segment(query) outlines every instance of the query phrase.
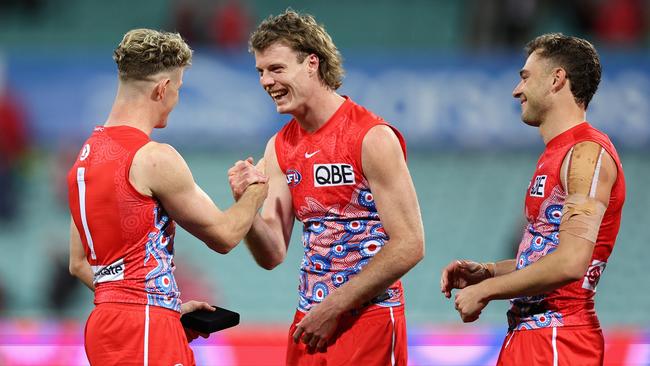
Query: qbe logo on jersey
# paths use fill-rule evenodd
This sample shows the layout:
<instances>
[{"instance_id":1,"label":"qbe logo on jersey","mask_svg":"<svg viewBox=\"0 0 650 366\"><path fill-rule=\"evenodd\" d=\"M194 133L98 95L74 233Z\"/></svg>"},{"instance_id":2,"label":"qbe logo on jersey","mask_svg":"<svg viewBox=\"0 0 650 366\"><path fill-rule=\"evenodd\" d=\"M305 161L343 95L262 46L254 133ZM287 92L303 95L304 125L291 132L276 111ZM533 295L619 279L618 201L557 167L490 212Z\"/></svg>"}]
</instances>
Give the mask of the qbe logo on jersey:
<instances>
[{"instance_id":1,"label":"qbe logo on jersey","mask_svg":"<svg viewBox=\"0 0 650 366\"><path fill-rule=\"evenodd\" d=\"M547 177L547 175L541 175L535 177L531 187L530 188L530 196L537 197L544 197L544 192L545 184Z\"/></svg>"},{"instance_id":2,"label":"qbe logo on jersey","mask_svg":"<svg viewBox=\"0 0 650 366\"><path fill-rule=\"evenodd\" d=\"M337 163L333 164L313 164L314 180L314 186L317 187L331 186L354 185L355 183L355 177L353 167L348 164Z\"/></svg>"}]
</instances>

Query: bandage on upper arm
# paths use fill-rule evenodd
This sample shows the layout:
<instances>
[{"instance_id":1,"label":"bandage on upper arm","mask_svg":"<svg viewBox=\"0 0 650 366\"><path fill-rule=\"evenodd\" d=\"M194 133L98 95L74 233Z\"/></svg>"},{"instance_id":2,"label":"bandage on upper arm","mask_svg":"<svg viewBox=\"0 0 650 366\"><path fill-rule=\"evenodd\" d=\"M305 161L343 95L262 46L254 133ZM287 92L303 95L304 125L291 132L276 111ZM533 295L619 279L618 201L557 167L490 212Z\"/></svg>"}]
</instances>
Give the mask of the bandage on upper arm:
<instances>
[{"instance_id":1,"label":"bandage on upper arm","mask_svg":"<svg viewBox=\"0 0 650 366\"><path fill-rule=\"evenodd\" d=\"M560 226L560 231L585 239L594 243L596 242L601 222L607 207L596 196L604 151L600 145L591 142L577 144L569 152L562 167L565 187L567 194L563 210Z\"/></svg>"}]
</instances>

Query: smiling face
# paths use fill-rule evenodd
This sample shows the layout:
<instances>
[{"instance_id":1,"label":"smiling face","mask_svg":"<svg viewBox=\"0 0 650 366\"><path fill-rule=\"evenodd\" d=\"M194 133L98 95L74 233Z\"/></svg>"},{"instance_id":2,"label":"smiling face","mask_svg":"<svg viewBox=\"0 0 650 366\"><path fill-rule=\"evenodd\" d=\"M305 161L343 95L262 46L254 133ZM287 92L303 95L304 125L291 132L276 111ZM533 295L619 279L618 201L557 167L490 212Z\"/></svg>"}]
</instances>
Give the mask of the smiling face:
<instances>
[{"instance_id":1,"label":"smiling face","mask_svg":"<svg viewBox=\"0 0 650 366\"><path fill-rule=\"evenodd\" d=\"M294 114L305 109L310 97L319 83L317 74L318 68L318 58L313 54L305 57L300 63L300 55L290 47L280 43L275 43L262 50L254 50L256 66L260 76L260 82L265 91L270 95L276 105L277 113Z\"/></svg>"},{"instance_id":2,"label":"smiling face","mask_svg":"<svg viewBox=\"0 0 650 366\"><path fill-rule=\"evenodd\" d=\"M539 127L544 120L547 113L551 106L549 97L551 93L551 88L553 84L553 76L547 61L541 58L537 51L529 56L524 66L520 72L521 80L512 93L514 97L520 100L522 110L521 117L523 122L531 126Z\"/></svg>"}]
</instances>

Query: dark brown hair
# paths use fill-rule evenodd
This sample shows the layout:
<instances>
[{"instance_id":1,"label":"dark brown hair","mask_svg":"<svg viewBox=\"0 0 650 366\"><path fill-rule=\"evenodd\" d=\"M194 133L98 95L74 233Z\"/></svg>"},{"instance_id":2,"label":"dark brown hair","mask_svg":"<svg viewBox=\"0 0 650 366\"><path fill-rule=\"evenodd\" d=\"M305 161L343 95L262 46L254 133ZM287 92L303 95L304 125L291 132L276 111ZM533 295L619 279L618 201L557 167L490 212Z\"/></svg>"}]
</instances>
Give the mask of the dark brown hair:
<instances>
[{"instance_id":1,"label":"dark brown hair","mask_svg":"<svg viewBox=\"0 0 650 366\"><path fill-rule=\"evenodd\" d=\"M575 99L578 104L583 104L586 109L597 89L601 79L602 68L601 67L599 56L593 45L584 39L570 36L566 36L560 33L552 33L542 35L532 40L526 45L525 49L529 56L537 50L540 56L550 61L553 66L560 67L566 71L571 87L571 91Z\"/></svg>"}]
</instances>

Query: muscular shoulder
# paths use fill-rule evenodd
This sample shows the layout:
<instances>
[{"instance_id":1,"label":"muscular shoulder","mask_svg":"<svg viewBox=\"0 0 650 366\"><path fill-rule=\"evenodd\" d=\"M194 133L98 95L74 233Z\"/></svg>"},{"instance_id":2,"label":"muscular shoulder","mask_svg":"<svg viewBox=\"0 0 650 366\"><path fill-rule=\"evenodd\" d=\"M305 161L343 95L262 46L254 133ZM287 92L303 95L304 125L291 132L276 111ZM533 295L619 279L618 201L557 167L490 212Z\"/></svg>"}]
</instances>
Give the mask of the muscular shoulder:
<instances>
[{"instance_id":1,"label":"muscular shoulder","mask_svg":"<svg viewBox=\"0 0 650 366\"><path fill-rule=\"evenodd\" d=\"M185 165L185 162L178 152L171 146L167 144L159 143L151 141L144 146L135 154L131 168L132 172L138 174L142 177L150 178L154 178L160 175L165 175L170 173Z\"/></svg>"},{"instance_id":2,"label":"muscular shoulder","mask_svg":"<svg viewBox=\"0 0 650 366\"><path fill-rule=\"evenodd\" d=\"M370 129L363 139L362 148L362 158L363 170L366 176L373 175L373 172L382 171L404 164L404 154L402 150L400 142L395 132L388 125L376 125Z\"/></svg>"},{"instance_id":3,"label":"muscular shoulder","mask_svg":"<svg viewBox=\"0 0 650 366\"><path fill-rule=\"evenodd\" d=\"M189 173L189 169L180 154L170 145L151 141L144 146L135 154L131 167L130 178L132 183L136 188L140 192L147 195L155 195L156 191L161 184L167 184Z\"/></svg>"},{"instance_id":4,"label":"muscular shoulder","mask_svg":"<svg viewBox=\"0 0 650 366\"><path fill-rule=\"evenodd\" d=\"M401 146L398 138L392 128L386 125L376 125L369 130L364 137L362 145L364 156L366 153L373 154L380 154L390 153L394 150L398 151L401 155Z\"/></svg>"},{"instance_id":5,"label":"muscular shoulder","mask_svg":"<svg viewBox=\"0 0 650 366\"><path fill-rule=\"evenodd\" d=\"M387 146L397 144L399 147L399 141L395 133L392 128L387 125L381 124L382 125L377 125L369 129L363 140L364 145L374 146L379 145Z\"/></svg>"},{"instance_id":6,"label":"muscular shoulder","mask_svg":"<svg viewBox=\"0 0 650 366\"><path fill-rule=\"evenodd\" d=\"M598 143L591 141L583 141L573 146L571 153L566 156L562 170L566 172L562 177L568 193L578 193L588 195L593 187L599 182L611 186L616 179L617 173L617 169L614 160L604 148Z\"/></svg>"},{"instance_id":7,"label":"muscular shoulder","mask_svg":"<svg viewBox=\"0 0 650 366\"><path fill-rule=\"evenodd\" d=\"M142 147L137 153L135 158L140 158L143 162L156 167L160 166L164 166L182 159L179 153L170 145L151 141Z\"/></svg>"}]
</instances>

